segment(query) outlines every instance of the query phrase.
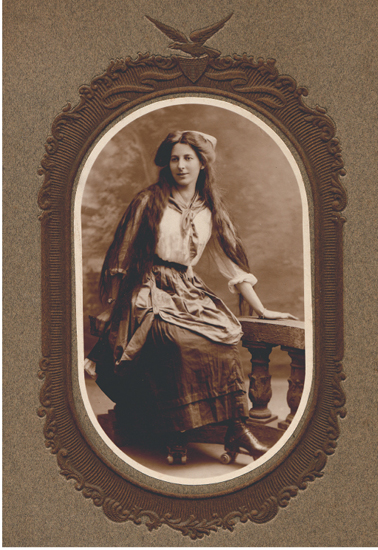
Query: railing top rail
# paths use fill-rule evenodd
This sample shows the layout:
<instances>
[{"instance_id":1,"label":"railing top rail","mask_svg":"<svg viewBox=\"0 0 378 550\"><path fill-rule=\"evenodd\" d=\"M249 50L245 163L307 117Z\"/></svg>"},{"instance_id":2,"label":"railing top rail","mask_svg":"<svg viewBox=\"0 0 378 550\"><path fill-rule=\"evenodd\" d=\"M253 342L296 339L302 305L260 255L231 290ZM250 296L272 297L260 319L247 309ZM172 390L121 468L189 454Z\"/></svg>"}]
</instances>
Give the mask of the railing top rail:
<instances>
[{"instance_id":1,"label":"railing top rail","mask_svg":"<svg viewBox=\"0 0 378 550\"><path fill-rule=\"evenodd\" d=\"M240 317L239 319L244 334L242 339L243 345L248 346L249 343L258 342L264 342L270 344L284 346L299 349L305 349L305 325L303 321L287 320L269 320L252 317Z\"/></svg>"}]
</instances>

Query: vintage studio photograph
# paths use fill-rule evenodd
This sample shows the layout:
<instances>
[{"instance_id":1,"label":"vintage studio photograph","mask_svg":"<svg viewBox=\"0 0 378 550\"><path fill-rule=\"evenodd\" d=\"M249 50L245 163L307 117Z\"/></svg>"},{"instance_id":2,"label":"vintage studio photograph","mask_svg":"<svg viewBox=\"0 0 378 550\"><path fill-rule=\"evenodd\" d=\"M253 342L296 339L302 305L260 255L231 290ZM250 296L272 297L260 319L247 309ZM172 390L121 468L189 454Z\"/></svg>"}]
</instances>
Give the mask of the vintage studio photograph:
<instances>
[{"instance_id":1,"label":"vintage studio photograph","mask_svg":"<svg viewBox=\"0 0 378 550\"><path fill-rule=\"evenodd\" d=\"M180 479L185 484L232 478L263 462L285 440L305 408L305 389L309 382L311 358L307 348L311 338L311 285L304 275L309 268L308 208L300 172L280 137L253 113L217 99L164 100L130 114L111 128L96 146L81 176L76 199L80 209L76 250L78 288L82 301L78 315L83 399L97 432L122 459L161 479Z\"/></svg>"}]
</instances>

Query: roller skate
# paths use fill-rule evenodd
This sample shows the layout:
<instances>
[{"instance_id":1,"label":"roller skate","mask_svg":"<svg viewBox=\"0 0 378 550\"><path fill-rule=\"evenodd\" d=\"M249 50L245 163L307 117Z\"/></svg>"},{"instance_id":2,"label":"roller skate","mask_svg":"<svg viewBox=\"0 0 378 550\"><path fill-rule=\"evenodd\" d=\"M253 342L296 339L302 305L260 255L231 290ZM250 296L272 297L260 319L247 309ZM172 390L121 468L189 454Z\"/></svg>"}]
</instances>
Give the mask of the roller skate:
<instances>
[{"instance_id":1,"label":"roller skate","mask_svg":"<svg viewBox=\"0 0 378 550\"><path fill-rule=\"evenodd\" d=\"M268 450L268 447L261 443L252 433L242 421L236 421L231 425L230 425L226 433L225 440L225 451L220 458L221 463L226 464L233 463L239 453L246 454L253 457L253 459L259 458L261 456Z\"/></svg>"},{"instance_id":2,"label":"roller skate","mask_svg":"<svg viewBox=\"0 0 378 550\"><path fill-rule=\"evenodd\" d=\"M186 464L187 460L186 433L182 432L178 432L171 435L168 440L167 447L168 454L167 455L167 461L169 465L178 464Z\"/></svg>"}]
</instances>

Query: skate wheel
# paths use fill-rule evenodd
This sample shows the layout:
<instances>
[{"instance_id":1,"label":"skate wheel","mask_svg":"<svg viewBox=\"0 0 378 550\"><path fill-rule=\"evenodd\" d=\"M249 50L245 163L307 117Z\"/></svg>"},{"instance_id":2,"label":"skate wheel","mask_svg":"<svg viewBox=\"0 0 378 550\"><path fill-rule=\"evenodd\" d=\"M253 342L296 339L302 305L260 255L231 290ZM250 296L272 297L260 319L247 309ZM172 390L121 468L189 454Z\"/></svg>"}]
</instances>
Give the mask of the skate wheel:
<instances>
[{"instance_id":1,"label":"skate wheel","mask_svg":"<svg viewBox=\"0 0 378 550\"><path fill-rule=\"evenodd\" d=\"M174 459L172 455L168 455L167 458L167 460L168 464L172 465L174 463Z\"/></svg>"},{"instance_id":2,"label":"skate wheel","mask_svg":"<svg viewBox=\"0 0 378 550\"><path fill-rule=\"evenodd\" d=\"M181 462L182 464L186 464L187 462L187 456L185 455L181 457Z\"/></svg>"},{"instance_id":3,"label":"skate wheel","mask_svg":"<svg viewBox=\"0 0 378 550\"><path fill-rule=\"evenodd\" d=\"M223 453L220 458L220 462L223 464L228 464L234 461L235 459L236 458L232 456L226 452L227 453Z\"/></svg>"}]
</instances>

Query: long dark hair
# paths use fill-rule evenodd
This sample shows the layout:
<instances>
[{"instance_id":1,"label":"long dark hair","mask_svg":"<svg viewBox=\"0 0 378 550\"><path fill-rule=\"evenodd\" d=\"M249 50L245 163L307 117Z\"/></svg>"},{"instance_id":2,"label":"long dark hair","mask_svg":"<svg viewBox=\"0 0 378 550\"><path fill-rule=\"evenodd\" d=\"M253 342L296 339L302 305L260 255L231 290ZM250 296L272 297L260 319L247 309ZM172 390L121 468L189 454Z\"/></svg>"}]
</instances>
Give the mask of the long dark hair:
<instances>
[{"instance_id":1,"label":"long dark hair","mask_svg":"<svg viewBox=\"0 0 378 550\"><path fill-rule=\"evenodd\" d=\"M213 144L200 133L192 131L177 131L169 134L159 147L155 157L155 164L161 168L157 184L152 185L138 193L129 206L119 224L105 258L100 279L100 297L108 296L111 288L111 277L118 269L124 274L119 291L116 308L125 304L133 290L141 286L144 277L152 268L155 249L157 244L159 227L172 187L175 183L169 167L172 149L176 143L187 144L194 150L204 168L198 176L197 187L200 196L212 214L213 234L225 254L244 271L249 271L248 260L237 232L215 184L214 168L215 152ZM127 246L123 243L127 239Z\"/></svg>"}]
</instances>

